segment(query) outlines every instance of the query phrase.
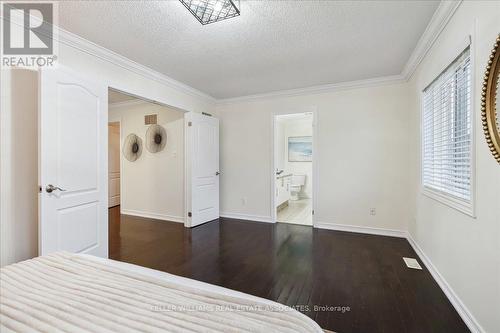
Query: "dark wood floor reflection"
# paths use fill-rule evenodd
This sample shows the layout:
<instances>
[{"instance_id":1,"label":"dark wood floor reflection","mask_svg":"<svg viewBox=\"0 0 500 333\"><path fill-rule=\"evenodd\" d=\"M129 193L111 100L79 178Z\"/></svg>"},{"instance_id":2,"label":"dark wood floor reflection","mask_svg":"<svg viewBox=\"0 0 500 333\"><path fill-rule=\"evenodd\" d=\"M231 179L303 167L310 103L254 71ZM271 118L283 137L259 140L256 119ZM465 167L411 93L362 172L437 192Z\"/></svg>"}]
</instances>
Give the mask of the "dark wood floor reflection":
<instances>
[{"instance_id":1,"label":"dark wood floor reflection","mask_svg":"<svg viewBox=\"0 0 500 333\"><path fill-rule=\"evenodd\" d=\"M272 300L295 307L316 321L321 327L341 333L413 332L417 333L440 332L469 332L467 328L427 270L409 270L403 263L402 256L417 257L406 239L314 229L310 227L278 223L277 225L226 219L222 219L191 229L184 228L183 224L121 215L117 206L109 210L110 258L119 260L207 282Z\"/></svg>"}]
</instances>

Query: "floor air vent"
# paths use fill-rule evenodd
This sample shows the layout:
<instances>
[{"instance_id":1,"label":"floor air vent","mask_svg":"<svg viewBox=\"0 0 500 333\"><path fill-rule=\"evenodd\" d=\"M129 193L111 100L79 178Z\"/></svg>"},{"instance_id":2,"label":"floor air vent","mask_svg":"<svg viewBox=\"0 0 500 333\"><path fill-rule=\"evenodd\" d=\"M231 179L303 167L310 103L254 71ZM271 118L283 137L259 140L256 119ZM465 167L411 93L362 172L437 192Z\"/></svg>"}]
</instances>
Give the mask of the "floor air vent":
<instances>
[{"instance_id":1,"label":"floor air vent","mask_svg":"<svg viewBox=\"0 0 500 333\"><path fill-rule=\"evenodd\" d=\"M422 270L422 268L416 259L413 258L403 257L403 259L405 263L408 268Z\"/></svg>"}]
</instances>

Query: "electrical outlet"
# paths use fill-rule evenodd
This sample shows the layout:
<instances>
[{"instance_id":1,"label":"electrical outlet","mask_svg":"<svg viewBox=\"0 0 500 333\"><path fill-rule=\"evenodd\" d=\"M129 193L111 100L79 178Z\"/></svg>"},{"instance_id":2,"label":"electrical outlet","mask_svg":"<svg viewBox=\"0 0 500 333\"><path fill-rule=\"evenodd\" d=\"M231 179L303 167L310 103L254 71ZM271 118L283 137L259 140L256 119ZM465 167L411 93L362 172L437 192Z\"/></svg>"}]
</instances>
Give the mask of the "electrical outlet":
<instances>
[{"instance_id":1,"label":"electrical outlet","mask_svg":"<svg viewBox=\"0 0 500 333\"><path fill-rule=\"evenodd\" d=\"M376 208L370 208L370 215L374 216L375 214L376 216Z\"/></svg>"}]
</instances>

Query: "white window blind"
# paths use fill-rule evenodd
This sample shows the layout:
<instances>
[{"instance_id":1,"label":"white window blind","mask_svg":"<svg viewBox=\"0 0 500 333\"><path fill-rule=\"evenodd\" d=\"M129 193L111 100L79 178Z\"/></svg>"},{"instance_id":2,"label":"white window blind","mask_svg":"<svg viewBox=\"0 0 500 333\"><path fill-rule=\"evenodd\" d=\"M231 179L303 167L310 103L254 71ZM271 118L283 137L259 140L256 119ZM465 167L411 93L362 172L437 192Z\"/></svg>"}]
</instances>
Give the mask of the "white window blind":
<instances>
[{"instance_id":1,"label":"white window blind","mask_svg":"<svg viewBox=\"0 0 500 333\"><path fill-rule=\"evenodd\" d=\"M422 123L423 127L422 140L422 180L424 188L438 193L468 207L472 205L471 181L472 163L471 140L471 75L470 52L468 47L464 52L457 57L423 92L423 114Z\"/></svg>"}]
</instances>

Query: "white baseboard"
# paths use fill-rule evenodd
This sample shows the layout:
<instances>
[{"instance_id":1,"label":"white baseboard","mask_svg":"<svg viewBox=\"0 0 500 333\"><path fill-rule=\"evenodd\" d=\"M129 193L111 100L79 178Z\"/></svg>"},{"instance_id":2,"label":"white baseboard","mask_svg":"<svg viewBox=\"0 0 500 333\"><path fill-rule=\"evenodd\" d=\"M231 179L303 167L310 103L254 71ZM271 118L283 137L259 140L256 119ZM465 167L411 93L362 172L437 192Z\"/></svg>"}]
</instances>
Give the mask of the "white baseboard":
<instances>
[{"instance_id":1,"label":"white baseboard","mask_svg":"<svg viewBox=\"0 0 500 333\"><path fill-rule=\"evenodd\" d=\"M238 213L220 212L220 216L222 217L236 219L247 220L251 221L260 222L272 223L272 218L269 216L263 216L244 214Z\"/></svg>"},{"instance_id":2,"label":"white baseboard","mask_svg":"<svg viewBox=\"0 0 500 333\"><path fill-rule=\"evenodd\" d=\"M349 225L329 223L314 221L314 227L316 228L332 230L367 234L387 236L403 238L406 238L408 232L401 230L389 229L360 226Z\"/></svg>"},{"instance_id":3,"label":"white baseboard","mask_svg":"<svg viewBox=\"0 0 500 333\"><path fill-rule=\"evenodd\" d=\"M184 223L184 217L178 216L174 216L162 214L153 213L135 210L123 209L121 209L121 214L125 215L129 215L147 218L161 220L172 222Z\"/></svg>"},{"instance_id":4,"label":"white baseboard","mask_svg":"<svg viewBox=\"0 0 500 333\"><path fill-rule=\"evenodd\" d=\"M461 300L438 270L416 242L412 237L410 233L407 233L407 239L410 244L429 271L434 279L438 284L465 323L472 333L481 333L485 332L481 326L472 314Z\"/></svg>"}]
</instances>

